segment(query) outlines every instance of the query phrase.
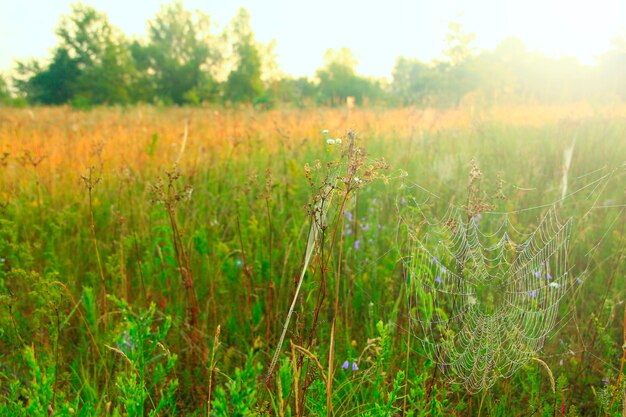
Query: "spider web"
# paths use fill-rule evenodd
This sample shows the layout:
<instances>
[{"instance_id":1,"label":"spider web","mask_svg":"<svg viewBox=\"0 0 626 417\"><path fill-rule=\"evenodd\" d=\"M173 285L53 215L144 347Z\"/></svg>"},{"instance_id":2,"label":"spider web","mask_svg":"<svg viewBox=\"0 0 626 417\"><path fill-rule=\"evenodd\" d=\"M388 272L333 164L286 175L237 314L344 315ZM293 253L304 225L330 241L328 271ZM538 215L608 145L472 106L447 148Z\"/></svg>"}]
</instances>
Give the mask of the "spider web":
<instances>
[{"instance_id":1,"label":"spider web","mask_svg":"<svg viewBox=\"0 0 626 417\"><path fill-rule=\"evenodd\" d=\"M550 208L532 231L526 233L514 228L506 214L498 215L496 231L489 234L481 232L479 216L470 219L462 209L450 209L442 222L414 229L410 234L411 251L407 261L410 315L413 331L428 356L451 381L462 384L470 392L474 393L490 387L499 379L510 377L543 347L544 342L556 323L560 302L575 280L568 273L567 253L572 221L559 222L554 208Z\"/></svg>"}]
</instances>

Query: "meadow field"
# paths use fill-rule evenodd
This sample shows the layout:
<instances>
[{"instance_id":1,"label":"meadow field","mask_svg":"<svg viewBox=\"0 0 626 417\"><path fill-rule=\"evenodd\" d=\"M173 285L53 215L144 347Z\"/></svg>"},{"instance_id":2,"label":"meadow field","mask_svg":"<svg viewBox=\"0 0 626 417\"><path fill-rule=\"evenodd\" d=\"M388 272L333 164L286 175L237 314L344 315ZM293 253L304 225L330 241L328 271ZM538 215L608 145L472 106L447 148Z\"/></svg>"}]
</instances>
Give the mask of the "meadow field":
<instances>
[{"instance_id":1,"label":"meadow field","mask_svg":"<svg viewBox=\"0 0 626 417\"><path fill-rule=\"evenodd\" d=\"M129 107L76 110L69 107L0 108L0 416L252 416L626 416L626 384L623 375L626 352L626 106L581 104L479 108L468 104L452 109L254 109ZM480 220L480 230L495 231L503 218L521 232L533 232L548 211L572 225L558 262L567 262L568 284L549 283L562 291L545 335L536 338L538 349L513 360L515 371L503 378L487 364L478 384L435 364L425 346L431 341L416 321L416 314L446 316L446 310L416 311L423 297L411 283L415 270L425 266L414 254L413 236L444 220L451 207L466 213L467 224ZM491 346L494 352L517 352L526 346ZM473 352L473 366L480 367L484 353ZM535 318L549 313L538 307Z\"/></svg>"}]
</instances>

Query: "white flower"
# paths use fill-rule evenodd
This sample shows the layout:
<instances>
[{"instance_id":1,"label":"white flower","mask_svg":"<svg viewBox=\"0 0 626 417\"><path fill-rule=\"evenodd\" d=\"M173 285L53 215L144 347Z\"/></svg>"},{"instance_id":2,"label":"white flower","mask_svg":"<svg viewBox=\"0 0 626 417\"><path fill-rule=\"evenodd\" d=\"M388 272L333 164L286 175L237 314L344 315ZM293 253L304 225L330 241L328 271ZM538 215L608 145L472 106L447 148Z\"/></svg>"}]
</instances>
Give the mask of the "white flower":
<instances>
[{"instance_id":1,"label":"white flower","mask_svg":"<svg viewBox=\"0 0 626 417\"><path fill-rule=\"evenodd\" d=\"M323 129L325 130L322 130L322 134L324 134L324 135L329 133L329 131L327 129Z\"/></svg>"},{"instance_id":2,"label":"white flower","mask_svg":"<svg viewBox=\"0 0 626 417\"><path fill-rule=\"evenodd\" d=\"M334 139L327 139L326 142L329 145L334 145L336 143Z\"/></svg>"},{"instance_id":3,"label":"white flower","mask_svg":"<svg viewBox=\"0 0 626 417\"><path fill-rule=\"evenodd\" d=\"M548 285L553 288L559 288L562 286L559 283L555 282L550 282Z\"/></svg>"},{"instance_id":4,"label":"white flower","mask_svg":"<svg viewBox=\"0 0 626 417\"><path fill-rule=\"evenodd\" d=\"M337 138L336 140L335 138L335 143L337 144L341 144L342 142L341 138Z\"/></svg>"}]
</instances>

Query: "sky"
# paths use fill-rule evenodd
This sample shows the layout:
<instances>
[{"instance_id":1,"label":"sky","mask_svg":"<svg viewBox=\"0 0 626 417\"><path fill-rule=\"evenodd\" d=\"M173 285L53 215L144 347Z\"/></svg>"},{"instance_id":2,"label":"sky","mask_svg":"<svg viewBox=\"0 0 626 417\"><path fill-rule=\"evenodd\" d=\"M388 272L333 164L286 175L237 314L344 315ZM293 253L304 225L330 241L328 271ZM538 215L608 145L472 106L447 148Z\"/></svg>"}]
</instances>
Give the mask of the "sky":
<instances>
[{"instance_id":1,"label":"sky","mask_svg":"<svg viewBox=\"0 0 626 417\"><path fill-rule=\"evenodd\" d=\"M442 57L448 21L460 21L466 31L476 34L475 46L484 49L492 49L505 38L514 36L522 40L529 49L542 52L550 56L573 56L590 65L596 57L608 49L612 38L626 34L626 0L345 0L183 0L184 7L189 10L198 9L209 15L220 29L234 17L240 6L250 11L252 27L258 40L265 43L275 39L278 66L286 73L296 76L313 76L316 69L322 66L324 53L329 48L350 47L358 61L357 72L379 77L390 77L396 58L403 56L428 61ZM67 0L0 0L0 72L13 69L15 60L47 57L57 42L54 32L62 14L70 13L72 1ZM146 22L156 14L164 0L82 0L108 15L110 22L131 37L142 37L146 32Z\"/></svg>"}]
</instances>

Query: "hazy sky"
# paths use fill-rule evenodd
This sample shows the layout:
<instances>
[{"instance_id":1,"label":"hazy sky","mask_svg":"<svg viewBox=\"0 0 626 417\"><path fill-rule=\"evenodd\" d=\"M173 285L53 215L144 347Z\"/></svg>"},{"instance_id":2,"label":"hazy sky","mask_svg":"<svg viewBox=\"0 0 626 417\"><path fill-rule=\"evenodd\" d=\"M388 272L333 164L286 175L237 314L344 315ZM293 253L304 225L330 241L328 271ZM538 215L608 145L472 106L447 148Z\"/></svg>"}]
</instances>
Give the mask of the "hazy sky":
<instances>
[{"instance_id":1,"label":"hazy sky","mask_svg":"<svg viewBox=\"0 0 626 417\"><path fill-rule=\"evenodd\" d=\"M626 22L626 0L315 0L184 0L183 5L190 10L199 9L210 15L220 28L227 24L241 5L249 10L253 29L259 41L266 42L275 39L278 64L283 71L295 75L312 75L322 64L326 48L349 47L359 60L358 72L369 75L389 76L398 56L414 57L427 61L441 56L449 20L461 20L466 30L477 34L476 46L491 49L508 36L518 36L531 50L538 50L552 56L572 55L587 63L609 47L611 38L624 33ZM69 13L71 0L0 0L0 72L13 68L14 59L46 57L57 41L53 32L61 15ZM162 0L82 0L107 14L112 24L120 28L129 36L141 36L145 34L146 21L156 15Z\"/></svg>"}]
</instances>

